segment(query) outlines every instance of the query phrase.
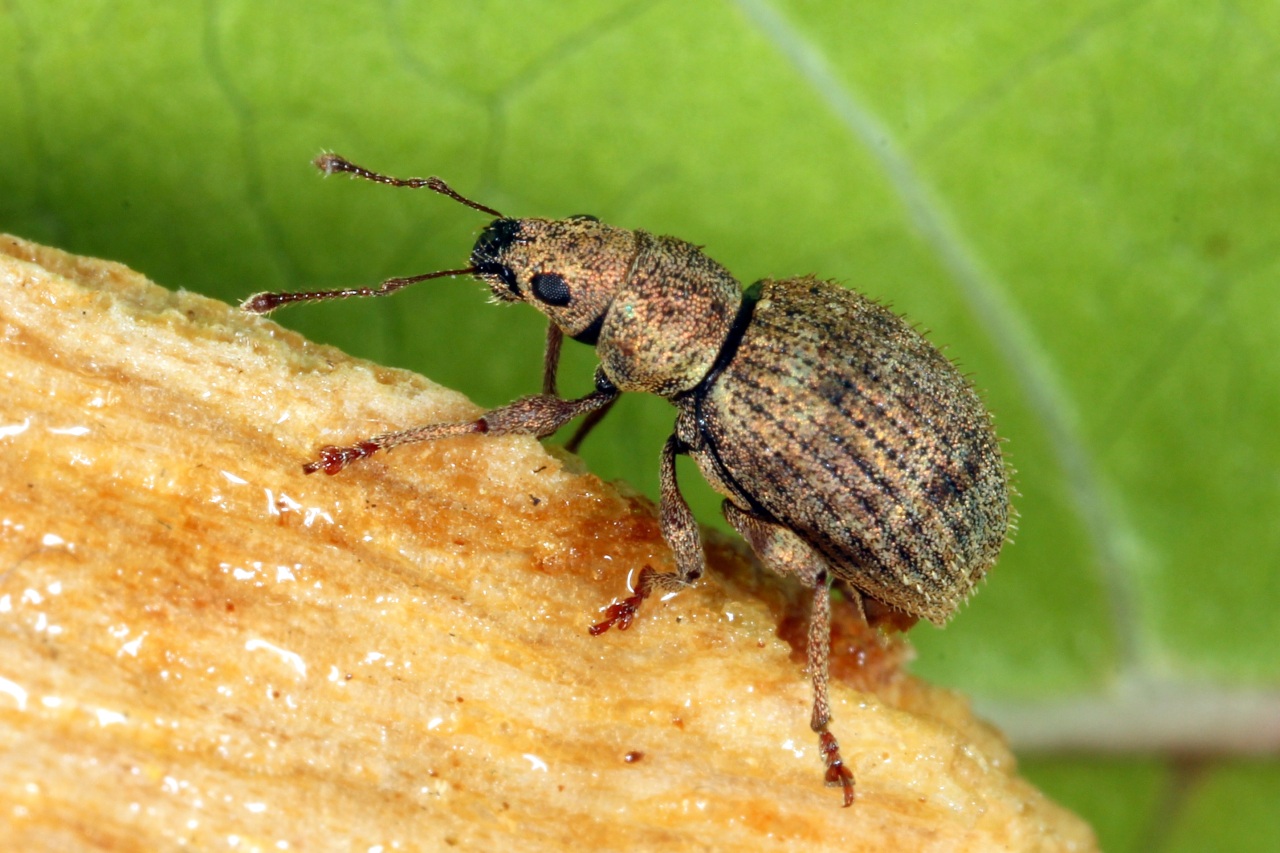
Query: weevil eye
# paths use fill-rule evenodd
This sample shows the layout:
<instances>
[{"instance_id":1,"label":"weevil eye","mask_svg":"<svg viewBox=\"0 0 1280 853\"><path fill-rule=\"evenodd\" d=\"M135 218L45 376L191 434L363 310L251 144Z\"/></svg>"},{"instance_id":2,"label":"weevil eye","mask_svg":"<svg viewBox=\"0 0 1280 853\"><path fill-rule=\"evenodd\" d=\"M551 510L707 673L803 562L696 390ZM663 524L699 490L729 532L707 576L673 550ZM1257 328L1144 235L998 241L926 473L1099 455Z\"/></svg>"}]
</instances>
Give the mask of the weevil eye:
<instances>
[{"instance_id":1,"label":"weevil eye","mask_svg":"<svg viewBox=\"0 0 1280 853\"><path fill-rule=\"evenodd\" d=\"M570 302L571 296L568 284L560 274L552 272L535 274L531 280L530 285L533 296L540 301L550 306L561 307L566 305Z\"/></svg>"}]
</instances>

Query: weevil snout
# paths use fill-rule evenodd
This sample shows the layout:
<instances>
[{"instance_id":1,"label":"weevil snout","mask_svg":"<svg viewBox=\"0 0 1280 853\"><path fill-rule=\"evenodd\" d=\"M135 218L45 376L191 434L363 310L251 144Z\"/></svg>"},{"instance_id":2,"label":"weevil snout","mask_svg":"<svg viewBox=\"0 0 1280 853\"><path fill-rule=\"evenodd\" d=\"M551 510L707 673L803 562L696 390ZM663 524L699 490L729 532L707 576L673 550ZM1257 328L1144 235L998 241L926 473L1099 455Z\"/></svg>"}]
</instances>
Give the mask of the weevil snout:
<instances>
[{"instance_id":1,"label":"weevil snout","mask_svg":"<svg viewBox=\"0 0 1280 853\"><path fill-rule=\"evenodd\" d=\"M470 260L476 274L489 283L496 299L503 301L521 301L524 297L518 287L514 271L504 261L508 248L520 237L520 220L500 218L490 223L481 233L471 253Z\"/></svg>"}]
</instances>

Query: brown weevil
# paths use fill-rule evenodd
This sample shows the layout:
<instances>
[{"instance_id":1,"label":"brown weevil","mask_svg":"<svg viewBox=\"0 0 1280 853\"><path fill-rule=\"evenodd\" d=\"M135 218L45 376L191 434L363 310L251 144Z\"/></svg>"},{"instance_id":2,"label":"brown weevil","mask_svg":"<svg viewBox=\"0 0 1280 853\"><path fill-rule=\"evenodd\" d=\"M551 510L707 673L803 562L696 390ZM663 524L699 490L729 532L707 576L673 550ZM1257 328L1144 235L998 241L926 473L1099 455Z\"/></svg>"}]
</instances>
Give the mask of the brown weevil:
<instances>
[{"instance_id":1,"label":"brown weevil","mask_svg":"<svg viewBox=\"0 0 1280 853\"><path fill-rule=\"evenodd\" d=\"M293 302L390 293L418 280L469 274L488 284L496 300L529 302L549 317L542 392L493 410L472 422L430 425L379 435L346 447L324 447L304 471L334 474L352 462L397 445L473 433L549 435L576 417L588 416L570 444L574 447L623 392L642 391L664 396L677 408L676 424L661 453L660 525L675 558L674 572L643 569L631 596L609 606L591 634L629 627L640 605L654 590L682 590L702 576L706 563L697 525L677 485L675 459L686 453L724 499L723 513L766 566L813 589L806 655L814 693L811 727L818 734L827 785L841 786L846 807L854 801L853 778L829 729L828 677L831 585L837 584L860 606L863 598L910 621L923 618L941 625L952 615L995 560L1005 538L1010 514L1005 466L990 417L972 387L945 356L898 315L856 292L810 277L759 281L746 289L725 269L687 241L609 226L592 217L512 219L456 193L437 178L400 180L372 172L328 153L315 160L318 168L397 186L426 187L496 218L480 233L467 268L388 280L374 287L303 293L257 294L242 306L259 315ZM600 361L592 394L567 401L556 394L556 375L563 336L593 346Z\"/></svg>"}]
</instances>

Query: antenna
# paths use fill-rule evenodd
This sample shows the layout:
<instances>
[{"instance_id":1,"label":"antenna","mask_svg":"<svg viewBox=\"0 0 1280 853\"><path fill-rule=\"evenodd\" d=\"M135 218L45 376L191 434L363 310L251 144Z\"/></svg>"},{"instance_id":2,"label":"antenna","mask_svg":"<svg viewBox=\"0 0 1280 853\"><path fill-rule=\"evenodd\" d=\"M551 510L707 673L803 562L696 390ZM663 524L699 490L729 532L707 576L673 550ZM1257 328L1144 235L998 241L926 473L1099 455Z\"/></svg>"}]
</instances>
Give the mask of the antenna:
<instances>
[{"instance_id":1,"label":"antenna","mask_svg":"<svg viewBox=\"0 0 1280 853\"><path fill-rule=\"evenodd\" d=\"M499 211L474 201L456 192L441 179L436 177L399 179L378 173L355 164L336 154L327 152L319 155L312 163L327 175L337 172L345 172L357 177L395 187L420 188L424 187L454 200L470 208L487 213L498 218L505 218Z\"/></svg>"},{"instance_id":2,"label":"antenna","mask_svg":"<svg viewBox=\"0 0 1280 853\"><path fill-rule=\"evenodd\" d=\"M265 292L252 295L241 303L240 309L249 313L264 315L280 307L298 302L317 301L355 297L388 295L416 282L443 277L474 274L478 271L473 267L464 269L440 271L412 276L387 279L377 285L333 290L302 292Z\"/></svg>"},{"instance_id":3,"label":"antenna","mask_svg":"<svg viewBox=\"0 0 1280 853\"><path fill-rule=\"evenodd\" d=\"M356 297L389 295L413 283L436 278L475 274L479 271L474 266L463 269L447 270L405 277L390 278L374 286L303 292L265 292L252 295L241 303L241 309L249 313L264 315L286 305L302 302L319 301ZM355 164L336 154L327 152L319 155L312 163L327 175L337 172L344 172L363 179L392 186L412 188L426 188L450 198L466 206L501 219L505 218L499 211L462 196L437 177L400 179L381 174Z\"/></svg>"}]
</instances>

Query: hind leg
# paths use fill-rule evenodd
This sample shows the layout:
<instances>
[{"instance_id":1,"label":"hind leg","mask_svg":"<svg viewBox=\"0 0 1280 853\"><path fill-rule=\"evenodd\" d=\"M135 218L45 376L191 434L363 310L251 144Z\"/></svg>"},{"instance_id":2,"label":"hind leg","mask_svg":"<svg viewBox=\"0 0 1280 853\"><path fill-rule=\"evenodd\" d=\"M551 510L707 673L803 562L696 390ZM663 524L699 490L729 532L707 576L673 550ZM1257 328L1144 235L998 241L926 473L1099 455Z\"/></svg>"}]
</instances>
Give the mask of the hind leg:
<instances>
[{"instance_id":1,"label":"hind leg","mask_svg":"<svg viewBox=\"0 0 1280 853\"><path fill-rule=\"evenodd\" d=\"M832 578L826 561L792 531L774 522L765 520L724 501L724 514L729 522L751 546L764 565L778 574L793 575L814 592L807 641L807 660L812 682L814 698L810 727L819 735L820 753L826 767L825 782L830 786L843 787L844 806L850 806L854 799L854 785L852 773L844 764L836 738L828 729L830 718L830 706L828 694L828 663L830 643L830 589Z\"/></svg>"}]
</instances>

